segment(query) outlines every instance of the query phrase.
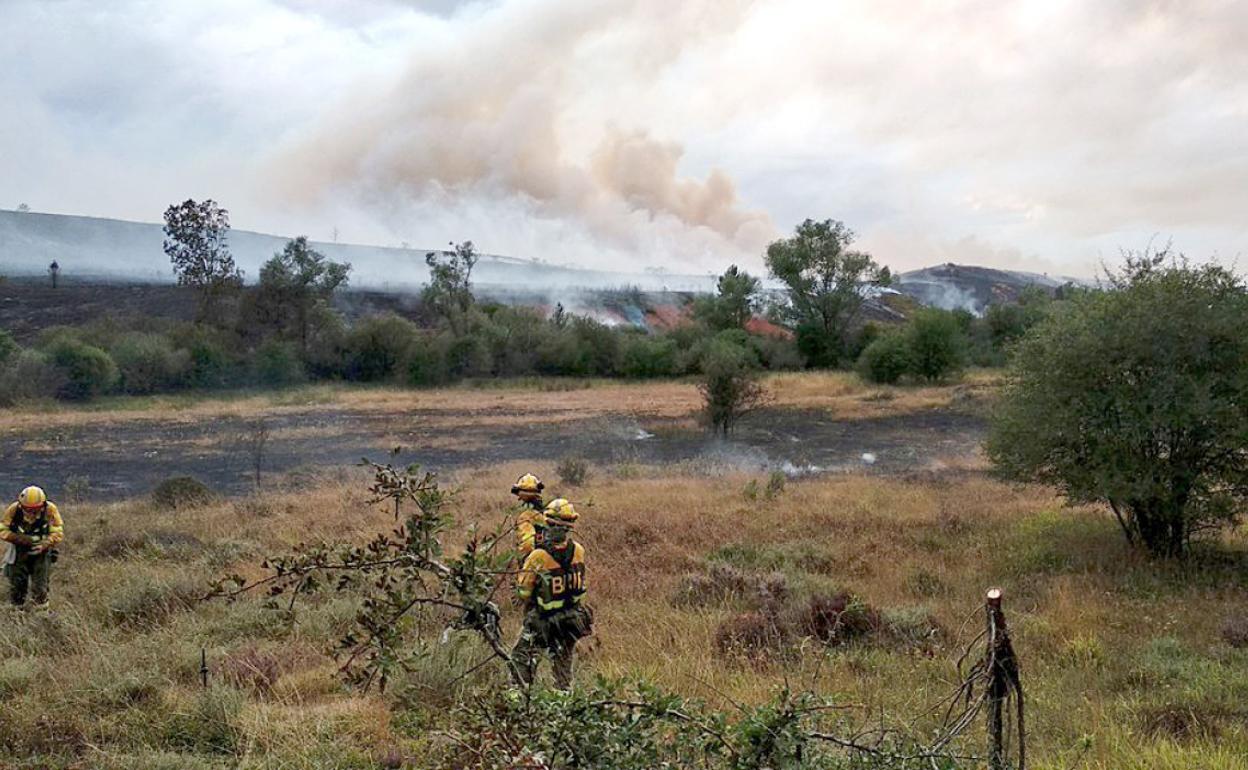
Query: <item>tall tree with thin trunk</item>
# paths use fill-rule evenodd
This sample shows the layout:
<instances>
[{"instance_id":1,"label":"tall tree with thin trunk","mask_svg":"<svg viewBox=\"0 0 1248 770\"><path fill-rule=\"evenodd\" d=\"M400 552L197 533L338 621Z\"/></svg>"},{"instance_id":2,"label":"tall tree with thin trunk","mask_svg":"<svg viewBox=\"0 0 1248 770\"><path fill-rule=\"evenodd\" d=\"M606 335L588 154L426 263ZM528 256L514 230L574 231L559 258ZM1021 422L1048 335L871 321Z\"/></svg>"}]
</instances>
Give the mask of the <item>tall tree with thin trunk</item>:
<instances>
[{"instance_id":1,"label":"tall tree with thin trunk","mask_svg":"<svg viewBox=\"0 0 1248 770\"><path fill-rule=\"evenodd\" d=\"M170 257L179 285L195 287L199 294L198 320L217 323L221 321L223 300L242 286L242 275L229 251L227 241L230 226L228 211L210 199L199 202L189 199L181 203L169 206L164 213L164 251Z\"/></svg>"}]
</instances>

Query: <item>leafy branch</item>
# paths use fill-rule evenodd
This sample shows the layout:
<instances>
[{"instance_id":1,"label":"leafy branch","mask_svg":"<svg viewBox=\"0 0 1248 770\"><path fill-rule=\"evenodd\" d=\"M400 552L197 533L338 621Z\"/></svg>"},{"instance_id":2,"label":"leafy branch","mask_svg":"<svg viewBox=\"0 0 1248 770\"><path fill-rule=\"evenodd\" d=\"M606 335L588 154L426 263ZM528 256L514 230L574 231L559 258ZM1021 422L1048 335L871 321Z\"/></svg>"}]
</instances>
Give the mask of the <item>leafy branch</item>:
<instances>
[{"instance_id":1,"label":"leafy branch","mask_svg":"<svg viewBox=\"0 0 1248 770\"><path fill-rule=\"evenodd\" d=\"M346 542L300 543L288 554L268 557L260 566L268 573L251 581L235 573L213 582L209 596L231 600L248 593L264 591L270 607L281 609L279 598L286 598L284 610L292 614L299 598L323 592L358 594L362 597L350 628L334 644L333 653L346 680L367 690L375 684L382 690L396 673L410 670L422 627L414 615L418 608L442 610L444 628L475 632L507 667L514 681L521 684L520 673L501 640L500 611L493 599L508 574L513 555L508 548L498 548L509 532L506 520L490 533L469 526L464 545L449 557L443 541L455 524L447 511L456 493L440 487L434 474L412 466L401 468L364 460L363 465L373 470L369 505L383 504L392 509L398 525L392 532L379 534L363 545Z\"/></svg>"}]
</instances>

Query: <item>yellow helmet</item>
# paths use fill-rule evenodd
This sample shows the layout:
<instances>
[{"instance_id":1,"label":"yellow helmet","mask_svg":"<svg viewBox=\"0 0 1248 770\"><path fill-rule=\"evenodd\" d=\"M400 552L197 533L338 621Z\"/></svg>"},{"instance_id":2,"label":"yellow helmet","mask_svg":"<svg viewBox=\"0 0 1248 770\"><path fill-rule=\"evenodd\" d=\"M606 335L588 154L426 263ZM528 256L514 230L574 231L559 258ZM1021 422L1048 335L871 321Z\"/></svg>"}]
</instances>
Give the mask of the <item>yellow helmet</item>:
<instances>
[{"instance_id":1,"label":"yellow helmet","mask_svg":"<svg viewBox=\"0 0 1248 770\"><path fill-rule=\"evenodd\" d=\"M570 527L577 521L579 515L571 502L563 498L559 498L552 501L546 506L545 514L548 526L563 524Z\"/></svg>"},{"instance_id":2,"label":"yellow helmet","mask_svg":"<svg viewBox=\"0 0 1248 770\"><path fill-rule=\"evenodd\" d=\"M544 483L534 475L530 473L526 473L520 477L512 487L510 492L514 495L519 495L523 493L530 494L539 494L544 488Z\"/></svg>"},{"instance_id":3,"label":"yellow helmet","mask_svg":"<svg viewBox=\"0 0 1248 770\"><path fill-rule=\"evenodd\" d=\"M21 491L18 497L18 503L23 509L30 510L35 510L43 507L47 501L47 497L44 491L40 487L31 485Z\"/></svg>"}]
</instances>

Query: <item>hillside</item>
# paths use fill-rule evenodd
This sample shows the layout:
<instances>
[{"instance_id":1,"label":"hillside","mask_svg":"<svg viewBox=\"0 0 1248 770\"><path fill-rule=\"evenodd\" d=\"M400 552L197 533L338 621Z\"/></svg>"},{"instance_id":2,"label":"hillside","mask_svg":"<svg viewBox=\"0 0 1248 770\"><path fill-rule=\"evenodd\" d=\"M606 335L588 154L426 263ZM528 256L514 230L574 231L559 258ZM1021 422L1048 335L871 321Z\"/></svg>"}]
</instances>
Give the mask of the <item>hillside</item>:
<instances>
[{"instance_id":1,"label":"hillside","mask_svg":"<svg viewBox=\"0 0 1248 770\"><path fill-rule=\"evenodd\" d=\"M963 309L980 316L991 304L1007 304L1016 302L1023 291L1030 287L1038 287L1052 294L1067 285L1086 285L1087 282L1067 277L1053 277L1043 274L948 263L898 274L895 279L894 287L922 304L950 310Z\"/></svg>"},{"instance_id":2,"label":"hillside","mask_svg":"<svg viewBox=\"0 0 1248 770\"><path fill-rule=\"evenodd\" d=\"M57 260L67 278L165 283L173 278L163 247L162 225L92 217L0 210L0 272L18 276L42 275L51 261ZM478 285L503 287L594 288L633 286L651 290L708 291L714 287L713 276L641 272L607 272L553 265L537 260L483 254L473 275ZM429 248L402 248L313 241L313 247L331 259L352 263L352 284L373 289L412 290L427 281L428 272L423 259ZM282 249L288 237L232 229L229 236L230 249L239 267L254 278L263 262Z\"/></svg>"}]
</instances>

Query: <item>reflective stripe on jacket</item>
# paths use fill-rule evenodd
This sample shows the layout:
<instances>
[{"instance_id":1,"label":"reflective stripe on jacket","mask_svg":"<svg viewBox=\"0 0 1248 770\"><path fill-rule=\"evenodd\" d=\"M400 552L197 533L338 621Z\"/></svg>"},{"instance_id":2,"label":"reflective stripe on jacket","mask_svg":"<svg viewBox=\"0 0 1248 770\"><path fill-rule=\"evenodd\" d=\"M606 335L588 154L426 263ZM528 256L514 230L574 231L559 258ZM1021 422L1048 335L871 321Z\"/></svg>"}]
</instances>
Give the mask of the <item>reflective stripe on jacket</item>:
<instances>
[{"instance_id":1,"label":"reflective stripe on jacket","mask_svg":"<svg viewBox=\"0 0 1248 770\"><path fill-rule=\"evenodd\" d=\"M63 539L63 522L57 506L51 502L46 503L42 512L30 517L23 511L18 503L14 502L4 512L0 519L0 539L10 542L15 542L15 535L20 534L32 537L46 538L50 546L57 546Z\"/></svg>"},{"instance_id":2,"label":"reflective stripe on jacket","mask_svg":"<svg viewBox=\"0 0 1248 770\"><path fill-rule=\"evenodd\" d=\"M586 591L584 549L579 543L572 543L570 559L566 549L563 554L539 548L529 554L517 579L517 592L522 601L535 607L543 614L550 614L579 602ZM557 556L565 556L563 561Z\"/></svg>"}]
</instances>

